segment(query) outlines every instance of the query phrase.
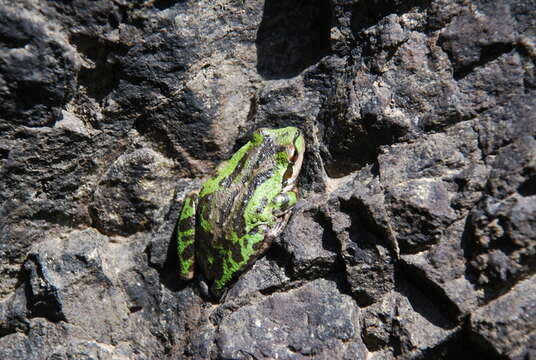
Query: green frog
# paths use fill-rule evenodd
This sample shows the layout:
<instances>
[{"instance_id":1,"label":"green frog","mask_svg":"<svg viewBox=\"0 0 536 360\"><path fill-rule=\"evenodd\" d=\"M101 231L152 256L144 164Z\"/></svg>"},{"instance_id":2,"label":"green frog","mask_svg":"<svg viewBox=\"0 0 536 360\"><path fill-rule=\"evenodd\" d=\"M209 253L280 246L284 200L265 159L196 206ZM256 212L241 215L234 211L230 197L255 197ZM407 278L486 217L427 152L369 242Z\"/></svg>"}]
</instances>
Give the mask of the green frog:
<instances>
[{"instance_id":1,"label":"green frog","mask_svg":"<svg viewBox=\"0 0 536 360\"><path fill-rule=\"evenodd\" d=\"M269 247L273 239L281 233L289 219L291 211L297 201L297 178L301 169L305 148L305 139L296 126L277 129L260 128L253 133L251 140L239 149L230 159L219 166L215 175L207 180L198 192L191 193L185 198L178 222L178 253L180 272L180 277L186 281L194 277L194 263L201 270L214 296L220 297L228 285L242 272L255 262Z\"/></svg>"}]
</instances>

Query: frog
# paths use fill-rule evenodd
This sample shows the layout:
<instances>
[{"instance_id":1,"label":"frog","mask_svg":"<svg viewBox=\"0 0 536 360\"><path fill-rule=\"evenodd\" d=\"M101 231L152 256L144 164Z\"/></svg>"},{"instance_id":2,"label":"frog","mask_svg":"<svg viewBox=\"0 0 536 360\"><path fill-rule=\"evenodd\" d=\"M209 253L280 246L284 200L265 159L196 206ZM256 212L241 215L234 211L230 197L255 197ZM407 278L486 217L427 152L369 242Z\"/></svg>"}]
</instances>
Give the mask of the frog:
<instances>
[{"instance_id":1,"label":"frog","mask_svg":"<svg viewBox=\"0 0 536 360\"><path fill-rule=\"evenodd\" d=\"M204 284L215 298L221 297L233 281L267 251L274 239L279 236L287 224L298 199L297 179L303 163L305 148L305 140L300 128L290 126L282 128L260 128L254 131L250 140L236 151L231 158L218 166L214 175L204 182L200 189L189 193L184 199L177 223L177 248L179 267L179 277L183 280L192 280L196 269L200 269Z\"/></svg>"}]
</instances>

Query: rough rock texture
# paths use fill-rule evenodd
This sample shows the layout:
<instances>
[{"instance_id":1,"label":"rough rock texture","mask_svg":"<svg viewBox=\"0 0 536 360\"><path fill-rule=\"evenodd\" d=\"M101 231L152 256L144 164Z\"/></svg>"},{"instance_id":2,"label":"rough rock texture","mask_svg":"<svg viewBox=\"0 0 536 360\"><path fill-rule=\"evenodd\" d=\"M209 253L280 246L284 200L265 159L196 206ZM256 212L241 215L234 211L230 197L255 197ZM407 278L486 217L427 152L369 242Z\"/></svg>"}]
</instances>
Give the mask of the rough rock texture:
<instances>
[{"instance_id":1,"label":"rough rock texture","mask_svg":"<svg viewBox=\"0 0 536 360\"><path fill-rule=\"evenodd\" d=\"M0 359L454 359L536 359L536 2L532 0L264 0L0 0ZM300 180L301 198L285 231L266 254L234 283L221 302L205 297L197 279L189 283L178 281L174 228L183 197L244 143L256 127L300 126L307 139L307 152Z\"/></svg>"}]
</instances>

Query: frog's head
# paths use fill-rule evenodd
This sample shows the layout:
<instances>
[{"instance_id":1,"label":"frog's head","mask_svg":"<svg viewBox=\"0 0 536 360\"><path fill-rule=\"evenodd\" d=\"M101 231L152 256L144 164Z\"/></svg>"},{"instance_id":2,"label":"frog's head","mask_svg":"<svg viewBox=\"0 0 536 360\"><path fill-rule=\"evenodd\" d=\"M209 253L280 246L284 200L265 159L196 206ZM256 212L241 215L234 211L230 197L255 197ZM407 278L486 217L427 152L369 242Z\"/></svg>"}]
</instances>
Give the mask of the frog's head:
<instances>
[{"instance_id":1,"label":"frog's head","mask_svg":"<svg viewBox=\"0 0 536 360\"><path fill-rule=\"evenodd\" d=\"M277 154L282 154L286 165L286 169L283 176L283 187L282 191L286 192L292 190L295 186L296 180L300 172L303 160L305 148L305 140L300 130L295 127L287 127L278 129L261 128L255 131L253 135L253 142L275 148Z\"/></svg>"}]
</instances>

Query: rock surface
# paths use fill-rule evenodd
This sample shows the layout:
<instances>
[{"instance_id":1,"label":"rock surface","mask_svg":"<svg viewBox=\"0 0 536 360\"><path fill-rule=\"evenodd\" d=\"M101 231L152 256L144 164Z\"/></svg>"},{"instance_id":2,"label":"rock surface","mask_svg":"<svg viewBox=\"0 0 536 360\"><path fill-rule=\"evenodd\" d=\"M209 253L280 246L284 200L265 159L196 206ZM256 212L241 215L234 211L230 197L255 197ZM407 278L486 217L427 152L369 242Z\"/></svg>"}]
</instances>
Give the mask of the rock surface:
<instances>
[{"instance_id":1,"label":"rock surface","mask_svg":"<svg viewBox=\"0 0 536 360\"><path fill-rule=\"evenodd\" d=\"M300 1L270 0L78 0L74 1L0 0L0 269L0 358L5 359L458 359L462 358L531 359L536 357L536 8L534 0L322 0ZM261 126L278 127L289 125L303 129L308 146L300 180L301 198L288 225L266 254L236 281L220 302L205 297L198 281L178 281L174 230L182 199Z\"/></svg>"}]
</instances>

